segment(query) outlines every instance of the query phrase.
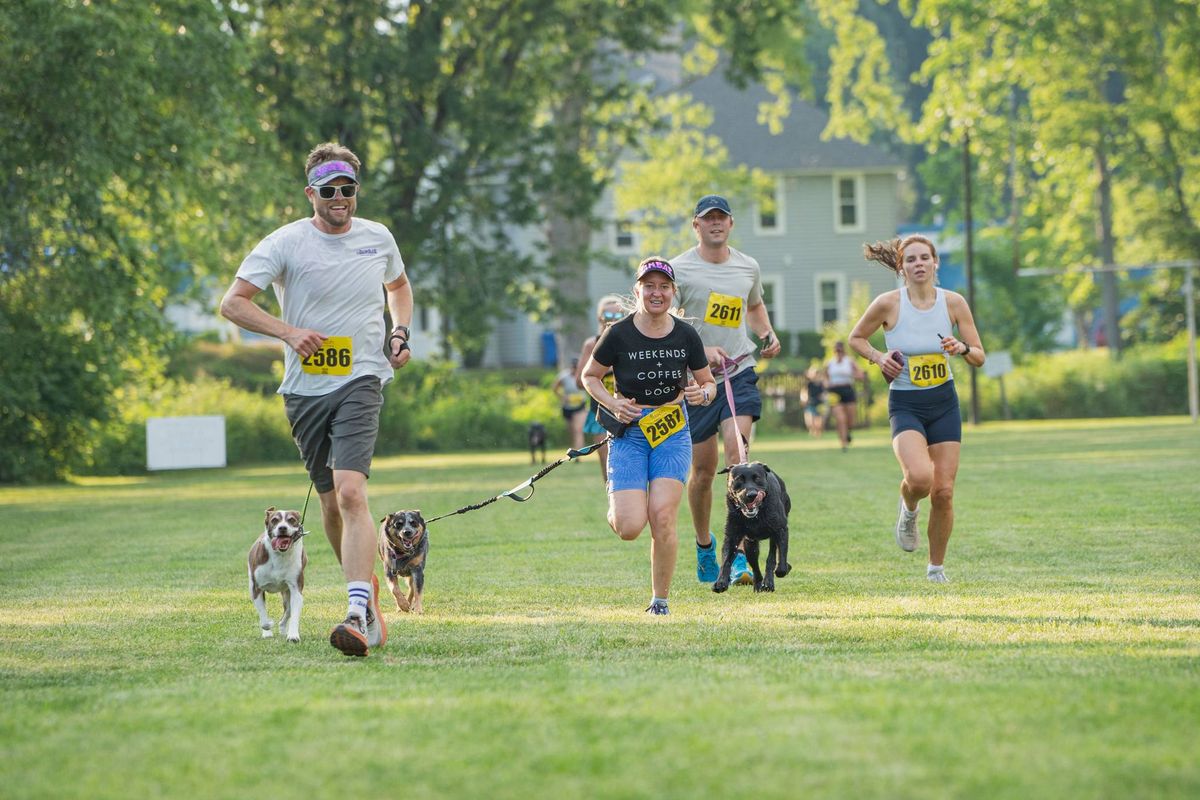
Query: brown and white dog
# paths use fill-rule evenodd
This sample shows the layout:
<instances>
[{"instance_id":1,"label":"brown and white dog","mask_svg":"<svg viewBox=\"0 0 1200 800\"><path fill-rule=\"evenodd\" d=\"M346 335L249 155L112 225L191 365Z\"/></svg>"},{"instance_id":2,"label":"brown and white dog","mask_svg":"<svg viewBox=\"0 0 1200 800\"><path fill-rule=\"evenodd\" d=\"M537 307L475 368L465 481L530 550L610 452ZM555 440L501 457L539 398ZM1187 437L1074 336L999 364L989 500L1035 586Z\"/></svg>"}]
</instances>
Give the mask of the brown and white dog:
<instances>
[{"instance_id":1,"label":"brown and white dog","mask_svg":"<svg viewBox=\"0 0 1200 800\"><path fill-rule=\"evenodd\" d=\"M396 602L397 611L423 614L424 569L428 550L428 535L425 522L419 510L405 510L391 513L382 519L378 539L380 557L384 564L387 582ZM400 589L400 578L404 579L406 593Z\"/></svg>"},{"instance_id":2,"label":"brown and white dog","mask_svg":"<svg viewBox=\"0 0 1200 800\"><path fill-rule=\"evenodd\" d=\"M305 534L298 511L278 510L270 506L265 513L264 530L251 548L248 557L249 588L252 601L259 614L259 622L263 638L273 637L273 625L266 608L265 592L278 593L282 596L283 612L278 624L281 633L285 631L288 642L300 642L299 622L303 603L302 594L307 557L301 540Z\"/></svg>"}]
</instances>

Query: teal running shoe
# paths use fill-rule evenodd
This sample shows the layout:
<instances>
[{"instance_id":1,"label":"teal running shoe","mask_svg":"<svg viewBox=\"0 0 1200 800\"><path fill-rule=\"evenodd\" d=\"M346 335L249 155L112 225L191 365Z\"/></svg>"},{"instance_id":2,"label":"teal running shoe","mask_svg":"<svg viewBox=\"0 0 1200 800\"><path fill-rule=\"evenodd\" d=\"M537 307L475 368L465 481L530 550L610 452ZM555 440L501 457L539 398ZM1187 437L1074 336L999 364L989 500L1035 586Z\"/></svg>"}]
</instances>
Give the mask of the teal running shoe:
<instances>
[{"instance_id":1,"label":"teal running shoe","mask_svg":"<svg viewBox=\"0 0 1200 800\"><path fill-rule=\"evenodd\" d=\"M715 536L710 535L710 544L706 549L697 543L696 547L697 563L697 577L699 582L712 583L716 581L719 575L719 567L717 561Z\"/></svg>"},{"instance_id":2,"label":"teal running shoe","mask_svg":"<svg viewBox=\"0 0 1200 800\"><path fill-rule=\"evenodd\" d=\"M731 584L749 585L753 583L753 574L749 567L744 553L738 551L732 564L731 577Z\"/></svg>"}]
</instances>

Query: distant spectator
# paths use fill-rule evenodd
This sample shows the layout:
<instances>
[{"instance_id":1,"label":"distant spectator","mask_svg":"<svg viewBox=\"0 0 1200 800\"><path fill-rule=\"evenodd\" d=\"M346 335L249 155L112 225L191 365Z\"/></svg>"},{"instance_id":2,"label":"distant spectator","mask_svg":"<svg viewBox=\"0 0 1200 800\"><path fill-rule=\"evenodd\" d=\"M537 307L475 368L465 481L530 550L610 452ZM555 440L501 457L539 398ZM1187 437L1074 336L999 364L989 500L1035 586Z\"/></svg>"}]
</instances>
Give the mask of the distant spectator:
<instances>
[{"instance_id":1,"label":"distant spectator","mask_svg":"<svg viewBox=\"0 0 1200 800\"><path fill-rule=\"evenodd\" d=\"M579 358L580 366L576 376L577 381L582 387L582 365L587 363L599 338L610 325L624 318L627 314L624 300L619 295L606 295L598 301L596 308L597 333L584 341ZM592 442L603 442L608 434L598 421L596 416L598 404L595 398L589 397L589 406L583 422L583 433L592 437ZM603 481L607 481L608 446L606 442L597 451ZM615 380L611 371L603 377L605 387L611 394L615 394Z\"/></svg>"},{"instance_id":2,"label":"distant spectator","mask_svg":"<svg viewBox=\"0 0 1200 800\"><path fill-rule=\"evenodd\" d=\"M560 401L561 412L567 426L572 448L579 449L583 447L583 434L584 414L587 408L586 395L577 380L578 360L572 359L569 367L559 372L554 383L553 388Z\"/></svg>"},{"instance_id":3,"label":"distant spectator","mask_svg":"<svg viewBox=\"0 0 1200 800\"><path fill-rule=\"evenodd\" d=\"M855 389L855 384L862 381L866 374L853 359L847 356L844 342L839 341L834 344L834 356L825 365L826 388L829 393L842 450L846 451L852 440L852 431L855 424L857 395Z\"/></svg>"},{"instance_id":4,"label":"distant spectator","mask_svg":"<svg viewBox=\"0 0 1200 800\"><path fill-rule=\"evenodd\" d=\"M828 412L824 382L824 378L819 360L814 359L805 374L806 382L802 392L804 404L804 417L807 430L812 438L820 438L823 432L825 423L825 417Z\"/></svg>"}]
</instances>

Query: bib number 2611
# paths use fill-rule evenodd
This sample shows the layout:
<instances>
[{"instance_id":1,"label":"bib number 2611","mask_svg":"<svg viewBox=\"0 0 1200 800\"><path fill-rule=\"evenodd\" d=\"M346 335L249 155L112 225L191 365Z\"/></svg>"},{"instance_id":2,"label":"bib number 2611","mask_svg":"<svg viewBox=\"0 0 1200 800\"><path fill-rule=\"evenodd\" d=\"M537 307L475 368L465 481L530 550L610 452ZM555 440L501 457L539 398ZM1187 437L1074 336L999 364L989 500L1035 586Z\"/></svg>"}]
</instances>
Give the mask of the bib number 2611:
<instances>
[{"instance_id":1,"label":"bib number 2611","mask_svg":"<svg viewBox=\"0 0 1200 800\"><path fill-rule=\"evenodd\" d=\"M704 319L705 322L718 326L736 328L741 325L743 317L743 301L741 297L720 294L712 291L708 298Z\"/></svg>"}]
</instances>

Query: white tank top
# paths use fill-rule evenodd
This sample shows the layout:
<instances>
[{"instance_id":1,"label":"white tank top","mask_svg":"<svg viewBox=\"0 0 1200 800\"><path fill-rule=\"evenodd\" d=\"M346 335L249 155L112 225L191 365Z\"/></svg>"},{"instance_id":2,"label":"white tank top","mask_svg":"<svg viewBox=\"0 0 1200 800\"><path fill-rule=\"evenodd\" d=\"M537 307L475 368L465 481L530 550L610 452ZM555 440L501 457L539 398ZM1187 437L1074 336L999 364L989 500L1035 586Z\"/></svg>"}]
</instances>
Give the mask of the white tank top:
<instances>
[{"instance_id":1,"label":"white tank top","mask_svg":"<svg viewBox=\"0 0 1200 800\"><path fill-rule=\"evenodd\" d=\"M907 286L899 289L900 305L897 323L891 330L885 332L885 343L888 350L898 350L905 356L905 367L890 385L890 390L915 390L928 389L954 379L949 369L949 361L941 348L940 335L949 335L952 331L944 289L936 288L935 304L928 310L919 310L910 303ZM936 382L931 385L919 385L913 382L913 357L932 356L932 358L918 359L929 366L928 374L918 374L920 383Z\"/></svg>"},{"instance_id":2,"label":"white tank top","mask_svg":"<svg viewBox=\"0 0 1200 800\"><path fill-rule=\"evenodd\" d=\"M844 356L840 362L835 358L829 360L826 365L826 370L830 387L852 385L854 376L853 365L849 356Z\"/></svg>"}]
</instances>

